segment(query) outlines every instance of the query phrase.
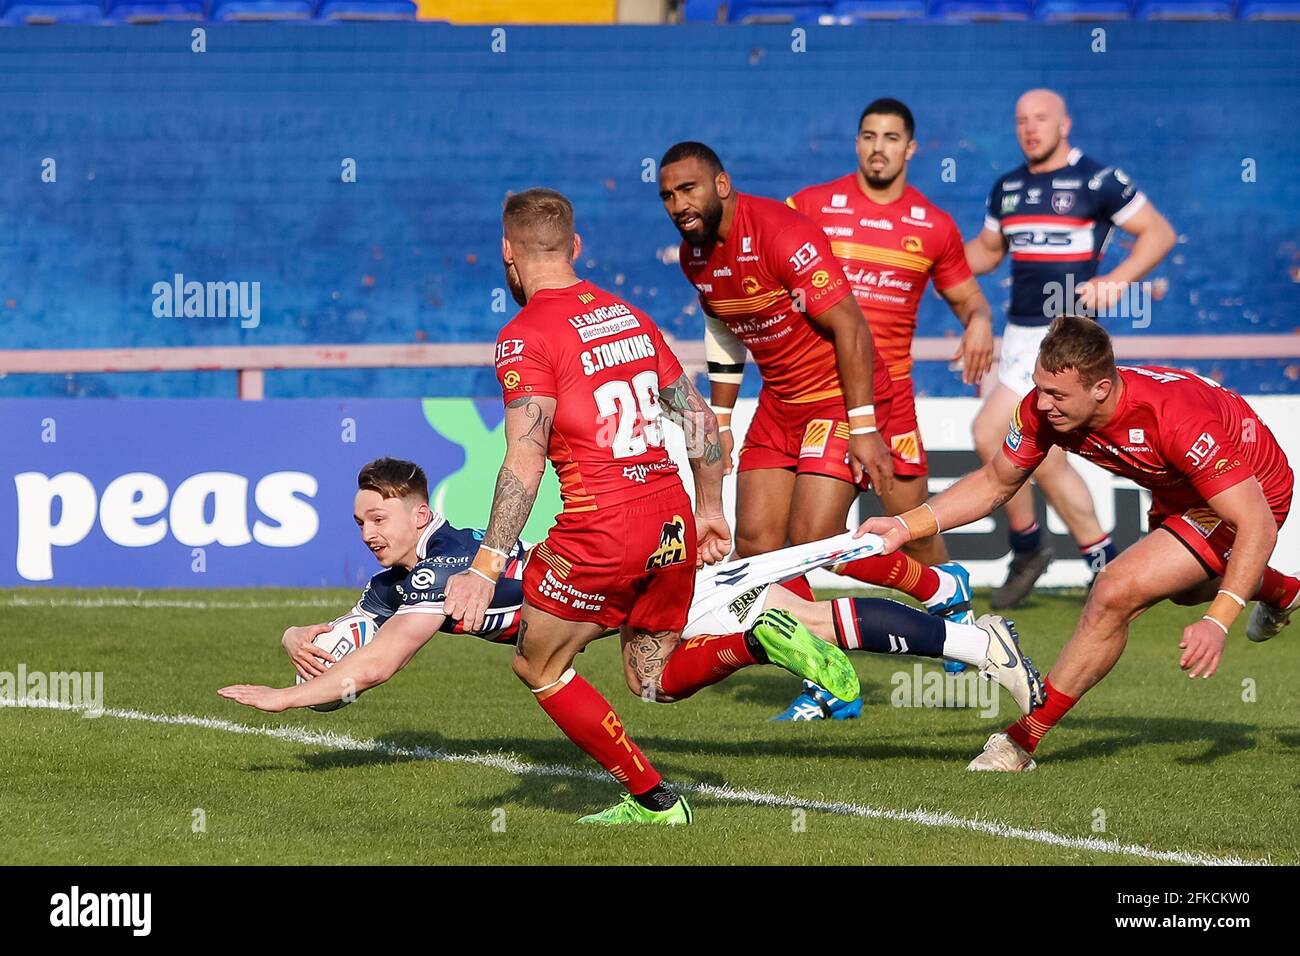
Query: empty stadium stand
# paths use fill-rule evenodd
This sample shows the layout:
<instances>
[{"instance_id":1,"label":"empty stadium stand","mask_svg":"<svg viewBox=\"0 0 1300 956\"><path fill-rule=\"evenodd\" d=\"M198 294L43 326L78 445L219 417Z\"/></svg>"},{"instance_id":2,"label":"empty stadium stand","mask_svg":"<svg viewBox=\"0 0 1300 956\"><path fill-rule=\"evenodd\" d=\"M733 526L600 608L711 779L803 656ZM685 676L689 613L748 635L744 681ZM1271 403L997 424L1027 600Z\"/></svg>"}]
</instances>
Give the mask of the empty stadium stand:
<instances>
[{"instance_id":1,"label":"empty stadium stand","mask_svg":"<svg viewBox=\"0 0 1300 956\"><path fill-rule=\"evenodd\" d=\"M1300 25L1285 23L1108 23L1104 54L1091 50L1091 25L988 24L973 27L877 22L858 28L810 28L807 53L793 52L789 26L509 28L505 53L493 52L490 28L380 23L315 27L210 23L205 54L191 52L189 21L138 28L0 30L0 161L7 187L0 220L0 349L489 341L513 307L501 291L498 214L507 190L545 183L572 195L586 244L581 270L649 311L678 338L698 338L701 317L673 259L678 240L657 199L652 165L672 141L696 137L716 145L742 189L777 197L852 169L854 123L863 104L879 94L904 98L919 117L913 182L951 212L967 236L979 229L990 184L1020 161L1013 133L1013 100L1027 87L1050 82L1071 101L1075 144L1130 173L1179 230L1180 243L1155 276L1168 285L1147 326L1121 321L1115 331L1132 335L1295 333L1300 302L1300 159L1281 129L1295 110ZM269 372L267 396L493 394L489 369ZM0 375L0 395L235 395L234 374ZM223 316L157 317L153 288L184 280L259 283L260 311L255 327ZM1300 365L1292 358L1201 362L1199 369L1252 392L1300 392ZM918 365L919 390L928 395L969 394L940 361ZM937 298L926 296L920 335L955 335L957 325ZM997 312L1006 301L1006 267L983 282ZM115 0L119 20L148 4ZM1124 252L1120 236L1107 254L1111 264Z\"/></svg>"}]
</instances>

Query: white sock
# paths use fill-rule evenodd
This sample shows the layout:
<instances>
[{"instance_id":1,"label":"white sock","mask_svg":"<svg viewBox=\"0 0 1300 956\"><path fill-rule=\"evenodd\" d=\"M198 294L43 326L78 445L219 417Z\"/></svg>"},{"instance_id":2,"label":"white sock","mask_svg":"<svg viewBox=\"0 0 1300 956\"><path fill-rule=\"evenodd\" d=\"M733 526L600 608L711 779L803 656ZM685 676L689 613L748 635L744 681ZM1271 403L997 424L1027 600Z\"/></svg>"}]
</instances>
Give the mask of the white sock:
<instances>
[{"instance_id":1,"label":"white sock","mask_svg":"<svg viewBox=\"0 0 1300 956\"><path fill-rule=\"evenodd\" d=\"M962 662L975 667L982 667L987 661L990 637L981 627L944 620L945 636L943 647L943 657Z\"/></svg>"},{"instance_id":2,"label":"white sock","mask_svg":"<svg viewBox=\"0 0 1300 956\"><path fill-rule=\"evenodd\" d=\"M937 567L933 568L939 579L939 586L935 594L923 602L926 608L930 609L951 599L957 594L957 582L955 576L948 572Z\"/></svg>"}]
</instances>

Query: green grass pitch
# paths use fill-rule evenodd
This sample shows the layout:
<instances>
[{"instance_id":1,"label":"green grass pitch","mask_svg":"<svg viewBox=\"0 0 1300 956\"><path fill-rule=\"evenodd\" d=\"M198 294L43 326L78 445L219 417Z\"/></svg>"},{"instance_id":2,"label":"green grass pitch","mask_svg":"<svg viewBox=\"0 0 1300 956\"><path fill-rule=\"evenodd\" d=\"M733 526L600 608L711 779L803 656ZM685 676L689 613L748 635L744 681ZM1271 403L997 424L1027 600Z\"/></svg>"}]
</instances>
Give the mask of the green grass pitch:
<instances>
[{"instance_id":1,"label":"green grass pitch","mask_svg":"<svg viewBox=\"0 0 1300 956\"><path fill-rule=\"evenodd\" d=\"M345 591L122 592L25 590L5 592L0 672L101 671L107 715L94 719L51 709L0 707L5 790L0 855L9 864L1116 864L1219 858L1300 864L1300 683L1300 635L1290 631L1267 645L1248 644L1242 622L1235 627L1219 674L1192 682L1176 668L1180 631L1199 611L1162 604L1139 620L1118 666L1043 743L1038 771L1021 775L968 774L964 765L1015 712L1005 694L996 718L977 707L898 707L900 673L912 679L916 659L855 656L867 705L859 721L790 724L767 722L792 697L797 681L774 668L751 668L681 704L654 706L632 697L623 685L616 640L600 641L579 658L577 668L608 695L638 742L671 783L694 787L695 827L603 830L576 826L576 816L613 804L621 791L558 732L510 672L509 649L466 638L439 636L390 682L339 713L264 715L216 697L217 687L234 682L288 683L293 673L277 642L285 625L331 619L356 597ZM1078 591L1039 595L1014 615L1026 647L1045 673L1076 621L1082 598ZM235 733L231 727L158 722L143 715L211 718L250 728L302 728L310 734ZM79 606L101 598L218 606Z\"/></svg>"}]
</instances>

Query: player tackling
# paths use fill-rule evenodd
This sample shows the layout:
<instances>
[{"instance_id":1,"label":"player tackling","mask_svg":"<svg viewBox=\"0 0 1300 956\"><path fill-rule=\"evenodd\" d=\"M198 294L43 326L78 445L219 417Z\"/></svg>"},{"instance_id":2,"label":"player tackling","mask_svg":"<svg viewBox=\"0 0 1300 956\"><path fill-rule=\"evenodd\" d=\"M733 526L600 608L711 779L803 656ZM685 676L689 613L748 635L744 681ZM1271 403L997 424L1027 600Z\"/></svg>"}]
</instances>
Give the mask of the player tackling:
<instances>
[{"instance_id":1,"label":"player tackling","mask_svg":"<svg viewBox=\"0 0 1300 956\"><path fill-rule=\"evenodd\" d=\"M964 662L1007 690L1023 714L1041 701L1041 679L1020 649L1011 623L989 614L973 626L928 615L897 602L875 598L844 598L811 604L777 583L813 569L877 552L884 544L873 535L855 539L848 531L834 538L698 570L683 638L668 657L659 680L661 694L680 701L750 665L777 665L799 675L809 672L809 660L823 661L822 670L856 683L843 652L922 656ZM348 614L365 616L374 628L374 638L344 651L341 661L313 641L333 627L328 623L294 626L285 630L281 643L300 679L296 686L230 685L218 691L223 697L273 713L297 707L331 710L388 681L438 634L471 635L493 644L514 645L519 631L523 569L529 551L522 542L514 542L479 629L471 632L445 612L445 591L449 578L473 564L484 532L456 527L429 507L428 481L422 468L410 461L382 457L365 465L358 475L353 513L362 541L381 566ZM829 644L818 653L807 653L809 639Z\"/></svg>"},{"instance_id":2,"label":"player tackling","mask_svg":"<svg viewBox=\"0 0 1300 956\"><path fill-rule=\"evenodd\" d=\"M896 518L872 518L858 530L882 535L890 552L911 540L956 528L990 514L1019 489L1054 446L1073 452L1152 491L1153 501L1147 524L1153 531L1103 569L1088 596L1076 630L1047 677L1045 704L990 738L968 769L1011 772L1035 769L1032 755L1044 735L1112 668L1124 650L1130 622L1162 599L1188 606L1213 601L1205 614L1182 631L1180 665L1192 678L1216 672L1231 625L1250 599L1258 601L1246 626L1249 639L1263 642L1279 633L1300 601L1300 580L1267 566L1292 498L1294 475L1277 440L1242 397L1188 372L1159 367L1116 367L1108 334L1093 320L1071 316L1056 319L1041 342L1033 378L1036 387L1016 406L1000 455L920 506Z\"/></svg>"}]
</instances>

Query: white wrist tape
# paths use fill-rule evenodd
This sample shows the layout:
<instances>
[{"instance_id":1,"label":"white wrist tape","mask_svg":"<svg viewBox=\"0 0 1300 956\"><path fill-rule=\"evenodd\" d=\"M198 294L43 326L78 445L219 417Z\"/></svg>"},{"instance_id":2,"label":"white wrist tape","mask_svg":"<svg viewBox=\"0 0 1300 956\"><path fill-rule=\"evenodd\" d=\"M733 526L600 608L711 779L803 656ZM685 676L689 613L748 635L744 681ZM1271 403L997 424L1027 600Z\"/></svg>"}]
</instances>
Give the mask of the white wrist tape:
<instances>
[{"instance_id":1,"label":"white wrist tape","mask_svg":"<svg viewBox=\"0 0 1300 956\"><path fill-rule=\"evenodd\" d=\"M1229 628L1219 620L1207 614L1202 617L1202 620L1210 621L1219 627L1223 632L1225 636L1229 634Z\"/></svg>"},{"instance_id":2,"label":"white wrist tape","mask_svg":"<svg viewBox=\"0 0 1300 956\"><path fill-rule=\"evenodd\" d=\"M1221 588L1216 592L1219 594L1225 594L1237 603L1243 610L1246 606L1247 602L1235 593L1229 590Z\"/></svg>"}]
</instances>

